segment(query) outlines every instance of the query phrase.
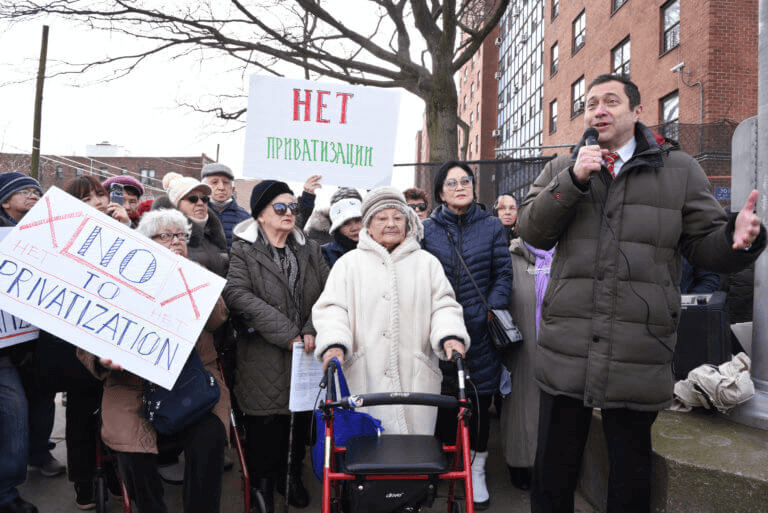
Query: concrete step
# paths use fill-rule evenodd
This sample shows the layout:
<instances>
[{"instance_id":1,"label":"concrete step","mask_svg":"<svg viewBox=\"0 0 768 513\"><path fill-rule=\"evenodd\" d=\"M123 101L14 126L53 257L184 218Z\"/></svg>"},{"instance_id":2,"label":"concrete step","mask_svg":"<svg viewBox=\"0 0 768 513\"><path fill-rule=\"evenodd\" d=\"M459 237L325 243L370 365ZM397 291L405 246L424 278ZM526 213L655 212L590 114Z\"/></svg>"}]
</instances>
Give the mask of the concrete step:
<instances>
[{"instance_id":1,"label":"concrete step","mask_svg":"<svg viewBox=\"0 0 768 513\"><path fill-rule=\"evenodd\" d=\"M654 454L652 466L653 477L651 503L653 512L662 513L692 512L705 513L768 512L768 432L736 424L723 415L696 411L687 413L662 411L653 427L652 438ZM608 469L606 448L599 411L595 411L591 427L580 484L584 497L600 511L605 511Z\"/></svg>"}]
</instances>

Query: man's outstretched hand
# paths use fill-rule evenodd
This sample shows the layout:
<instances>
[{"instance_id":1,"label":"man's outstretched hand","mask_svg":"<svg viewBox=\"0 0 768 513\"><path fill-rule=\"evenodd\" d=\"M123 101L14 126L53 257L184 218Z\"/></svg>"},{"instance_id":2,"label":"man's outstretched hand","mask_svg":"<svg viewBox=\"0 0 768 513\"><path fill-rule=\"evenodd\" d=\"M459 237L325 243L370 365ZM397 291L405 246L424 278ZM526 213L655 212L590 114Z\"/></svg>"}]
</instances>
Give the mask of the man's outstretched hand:
<instances>
[{"instance_id":1,"label":"man's outstretched hand","mask_svg":"<svg viewBox=\"0 0 768 513\"><path fill-rule=\"evenodd\" d=\"M737 216L735 223L732 248L735 250L745 250L749 248L758 236L760 232L760 220L754 211L755 206L758 196L758 190L753 190L750 194L744 206Z\"/></svg>"}]
</instances>

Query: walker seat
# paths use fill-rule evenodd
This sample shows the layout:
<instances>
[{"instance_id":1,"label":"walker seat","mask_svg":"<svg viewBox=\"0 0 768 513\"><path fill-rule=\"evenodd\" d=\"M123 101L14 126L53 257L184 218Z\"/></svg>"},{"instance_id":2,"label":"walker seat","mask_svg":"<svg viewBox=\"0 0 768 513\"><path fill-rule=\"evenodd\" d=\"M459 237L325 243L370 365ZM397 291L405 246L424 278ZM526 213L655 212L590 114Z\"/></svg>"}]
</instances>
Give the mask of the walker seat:
<instances>
[{"instance_id":1,"label":"walker seat","mask_svg":"<svg viewBox=\"0 0 768 513\"><path fill-rule=\"evenodd\" d=\"M379 435L358 435L351 438L347 443L347 449L344 461L344 471L356 475L407 474L415 475L422 474L433 475L442 473L448 470L449 466L446 455L439 440L431 435L383 434Z\"/></svg>"}]
</instances>

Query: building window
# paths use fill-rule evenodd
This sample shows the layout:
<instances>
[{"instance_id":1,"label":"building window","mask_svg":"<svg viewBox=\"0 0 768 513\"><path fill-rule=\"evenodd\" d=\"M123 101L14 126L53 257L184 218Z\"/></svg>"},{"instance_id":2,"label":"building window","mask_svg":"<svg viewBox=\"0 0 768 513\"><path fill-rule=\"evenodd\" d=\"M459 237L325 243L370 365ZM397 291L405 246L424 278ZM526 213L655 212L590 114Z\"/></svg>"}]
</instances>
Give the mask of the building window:
<instances>
[{"instance_id":1,"label":"building window","mask_svg":"<svg viewBox=\"0 0 768 513\"><path fill-rule=\"evenodd\" d=\"M557 129L557 100L553 100L550 104L550 134L555 133Z\"/></svg>"},{"instance_id":2,"label":"building window","mask_svg":"<svg viewBox=\"0 0 768 513\"><path fill-rule=\"evenodd\" d=\"M140 172L141 179L141 183L146 185L151 184L155 177L155 169L141 169Z\"/></svg>"},{"instance_id":3,"label":"building window","mask_svg":"<svg viewBox=\"0 0 768 513\"><path fill-rule=\"evenodd\" d=\"M572 53L576 53L585 43L585 11L582 11L576 18L573 23L573 48Z\"/></svg>"},{"instance_id":4,"label":"building window","mask_svg":"<svg viewBox=\"0 0 768 513\"><path fill-rule=\"evenodd\" d=\"M83 169L78 167L75 171L75 176L82 176L84 175L84 171Z\"/></svg>"},{"instance_id":5,"label":"building window","mask_svg":"<svg viewBox=\"0 0 768 513\"><path fill-rule=\"evenodd\" d=\"M470 128L472 127L473 123L473 112L470 112L469 123Z\"/></svg>"},{"instance_id":6,"label":"building window","mask_svg":"<svg viewBox=\"0 0 768 513\"><path fill-rule=\"evenodd\" d=\"M665 138L678 140L679 100L678 92L675 91L660 100L660 114L661 116L660 123L664 125L663 130L663 134Z\"/></svg>"},{"instance_id":7,"label":"building window","mask_svg":"<svg viewBox=\"0 0 768 513\"><path fill-rule=\"evenodd\" d=\"M584 108L585 80L583 76L580 78L571 85L572 97L572 109L571 116L574 117L584 112Z\"/></svg>"},{"instance_id":8,"label":"building window","mask_svg":"<svg viewBox=\"0 0 768 513\"><path fill-rule=\"evenodd\" d=\"M679 45L680 39L680 5L679 0L673 0L663 5L661 9L662 13L663 33L662 53L665 53Z\"/></svg>"},{"instance_id":9,"label":"building window","mask_svg":"<svg viewBox=\"0 0 768 513\"><path fill-rule=\"evenodd\" d=\"M63 178L63 170L62 166L57 166L56 169L56 178Z\"/></svg>"},{"instance_id":10,"label":"building window","mask_svg":"<svg viewBox=\"0 0 768 513\"><path fill-rule=\"evenodd\" d=\"M480 153L479 142L479 138L477 134L476 133L475 142L475 147L478 154Z\"/></svg>"},{"instance_id":11,"label":"building window","mask_svg":"<svg viewBox=\"0 0 768 513\"><path fill-rule=\"evenodd\" d=\"M554 19L559 13L559 0L552 0L551 11L551 18Z\"/></svg>"},{"instance_id":12,"label":"building window","mask_svg":"<svg viewBox=\"0 0 768 513\"><path fill-rule=\"evenodd\" d=\"M467 105L467 99L466 95L464 95L463 100L463 107L464 111L466 111Z\"/></svg>"},{"instance_id":13,"label":"building window","mask_svg":"<svg viewBox=\"0 0 768 513\"><path fill-rule=\"evenodd\" d=\"M555 75L559 68L559 50L558 43L555 43L551 48L551 67L550 72L551 76Z\"/></svg>"},{"instance_id":14,"label":"building window","mask_svg":"<svg viewBox=\"0 0 768 513\"><path fill-rule=\"evenodd\" d=\"M622 75L626 77L630 77L630 40L627 38L611 50L612 56L612 73L618 75Z\"/></svg>"},{"instance_id":15,"label":"building window","mask_svg":"<svg viewBox=\"0 0 768 513\"><path fill-rule=\"evenodd\" d=\"M121 174L124 175L128 175L129 173L128 169L126 167L122 167L121 170Z\"/></svg>"},{"instance_id":16,"label":"building window","mask_svg":"<svg viewBox=\"0 0 768 513\"><path fill-rule=\"evenodd\" d=\"M628 0L613 0L613 12L617 11L618 9L624 5L627 1Z\"/></svg>"}]
</instances>

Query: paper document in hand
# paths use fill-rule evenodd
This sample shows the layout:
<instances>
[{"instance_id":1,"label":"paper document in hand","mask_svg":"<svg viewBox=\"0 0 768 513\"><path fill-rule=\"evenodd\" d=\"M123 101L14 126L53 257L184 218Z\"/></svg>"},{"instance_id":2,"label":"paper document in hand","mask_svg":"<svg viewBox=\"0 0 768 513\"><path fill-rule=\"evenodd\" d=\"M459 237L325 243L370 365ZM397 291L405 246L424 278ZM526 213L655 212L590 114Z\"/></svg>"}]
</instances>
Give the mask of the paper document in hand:
<instances>
[{"instance_id":1,"label":"paper document in hand","mask_svg":"<svg viewBox=\"0 0 768 513\"><path fill-rule=\"evenodd\" d=\"M291 412L310 411L314 410L316 405L325 400L325 389L320 389L320 384L323 378L323 372L322 363L315 358L313 353L307 354L304 349L304 343L296 342L293 347L292 358L291 389L290 388L289 408Z\"/></svg>"}]
</instances>

